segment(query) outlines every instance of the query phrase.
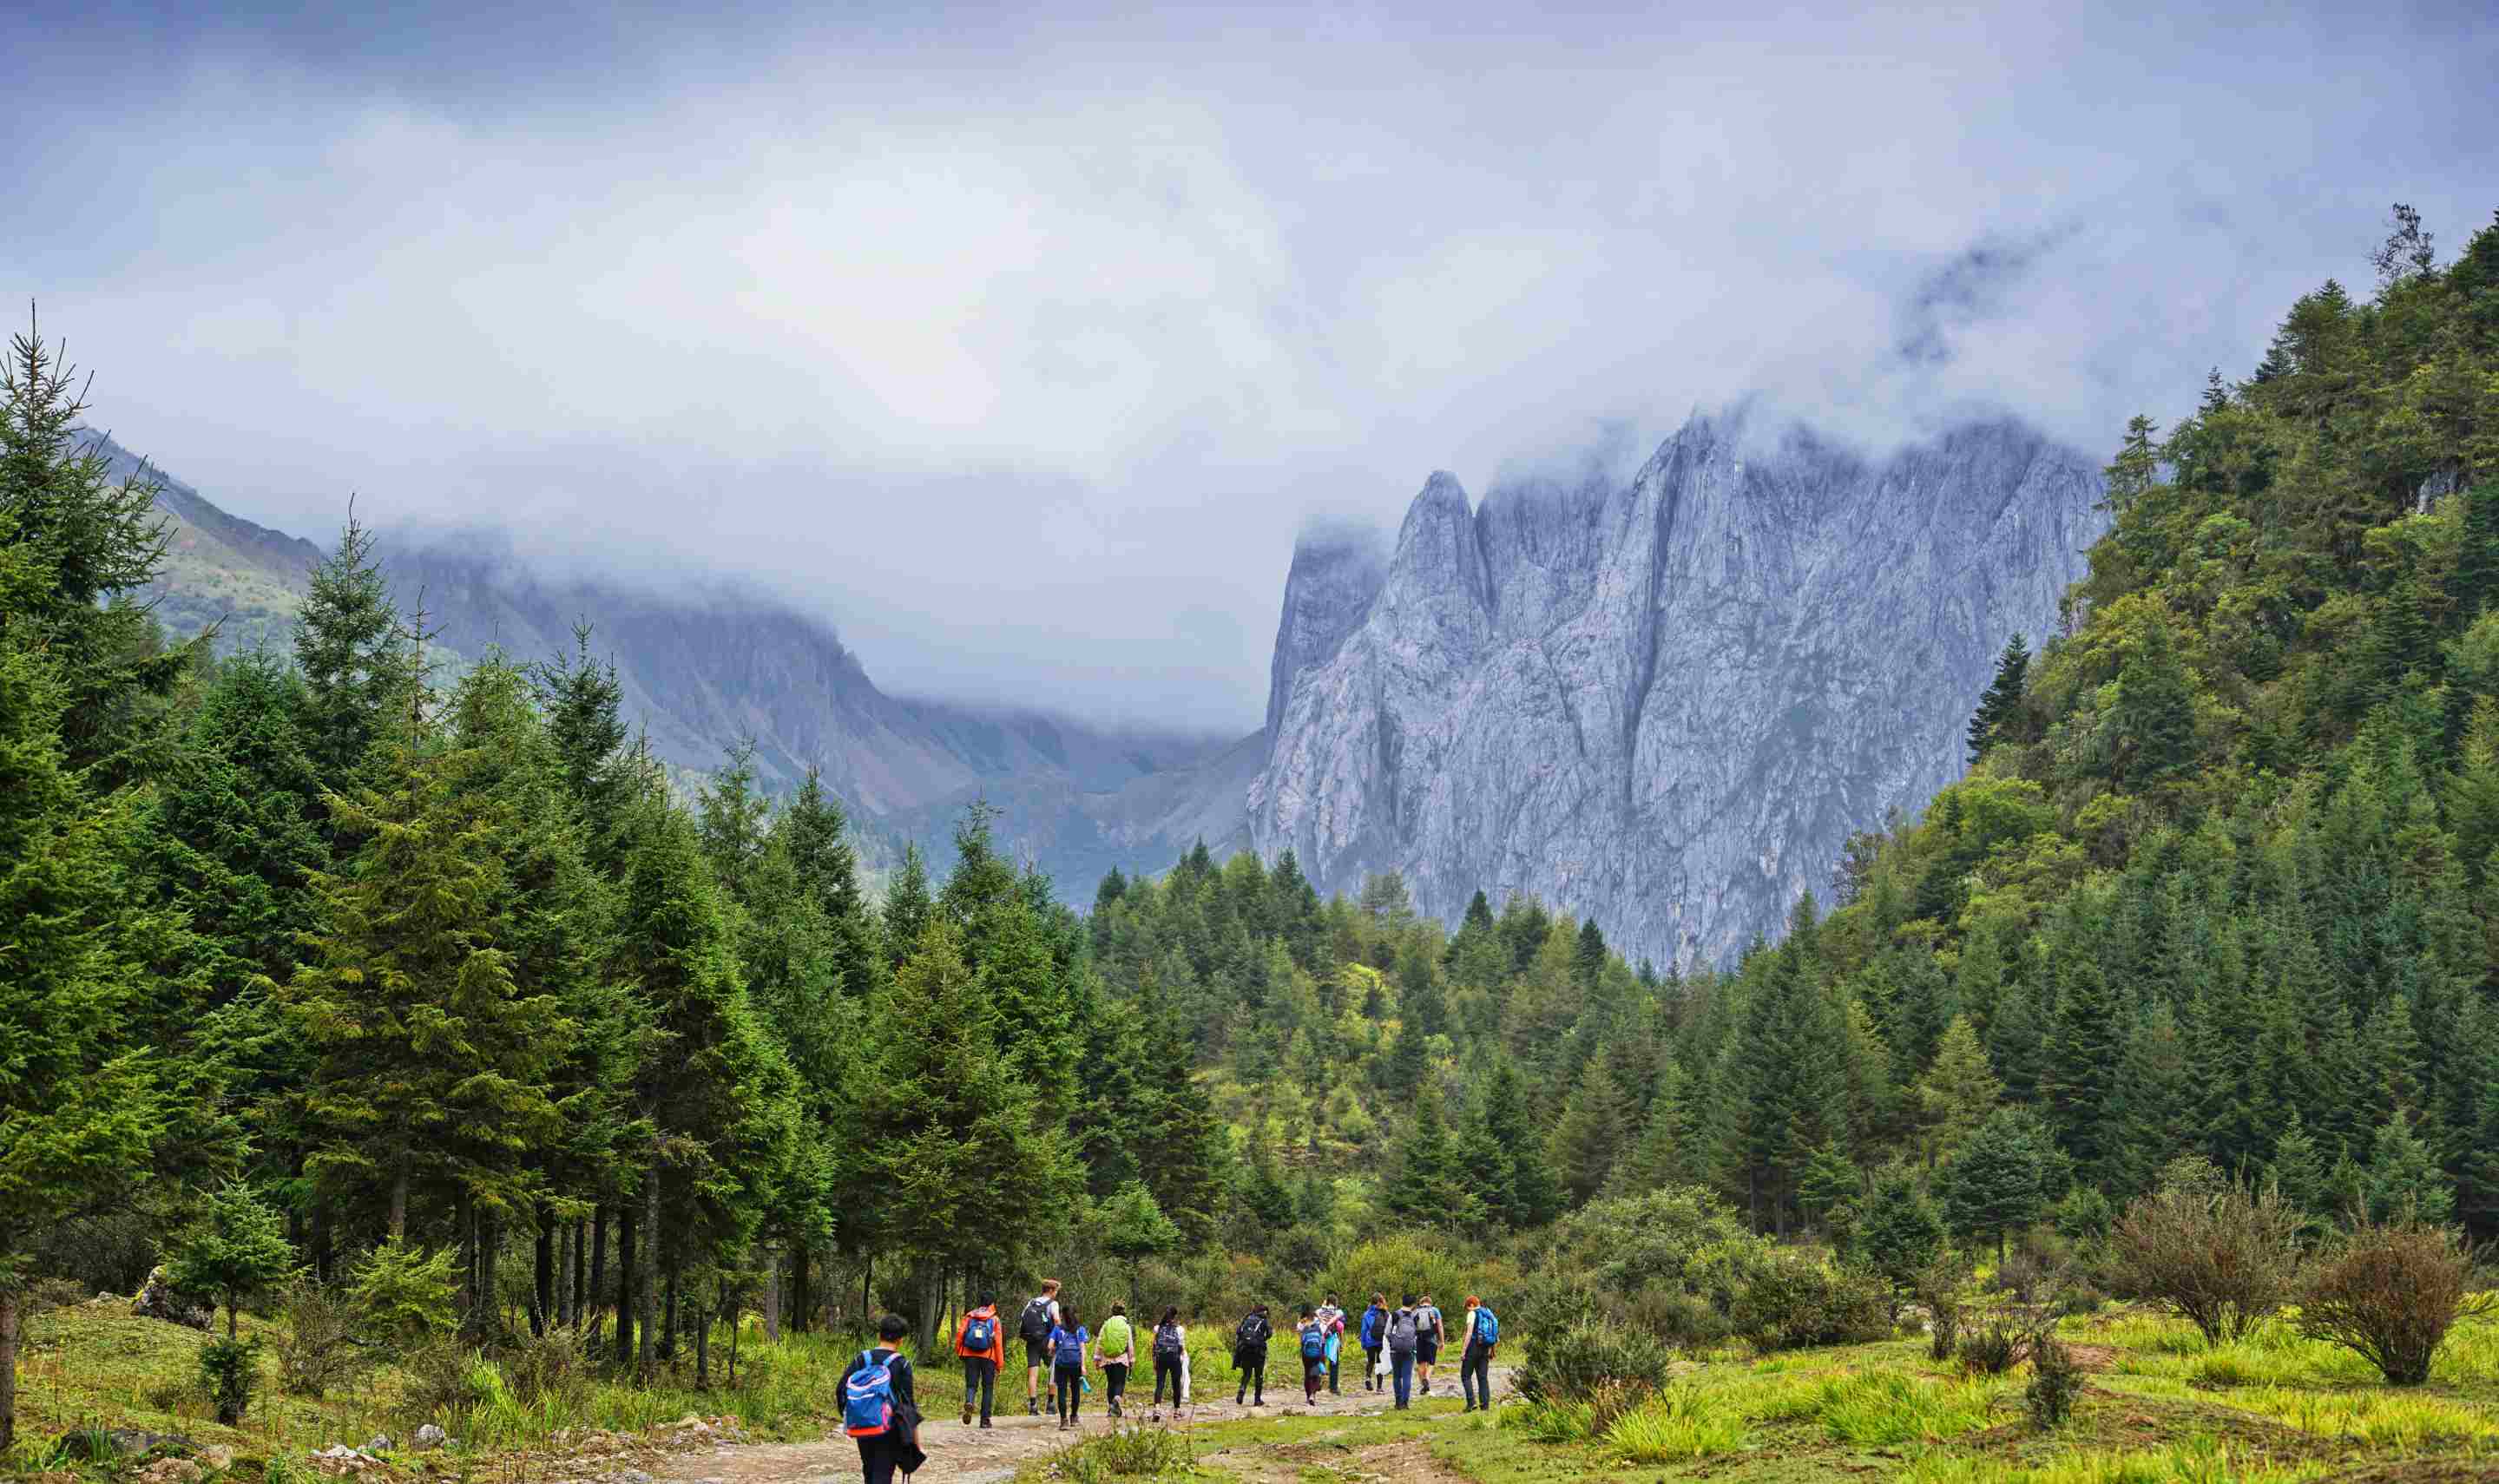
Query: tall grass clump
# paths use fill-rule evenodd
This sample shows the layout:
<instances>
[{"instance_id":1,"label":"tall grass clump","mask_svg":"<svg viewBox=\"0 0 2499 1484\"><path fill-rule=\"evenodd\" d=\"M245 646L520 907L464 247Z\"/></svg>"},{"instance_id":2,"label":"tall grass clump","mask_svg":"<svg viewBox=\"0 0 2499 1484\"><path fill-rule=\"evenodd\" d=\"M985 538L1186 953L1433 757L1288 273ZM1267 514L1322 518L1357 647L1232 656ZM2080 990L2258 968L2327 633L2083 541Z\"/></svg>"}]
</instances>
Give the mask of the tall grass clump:
<instances>
[{"instance_id":1,"label":"tall grass clump","mask_svg":"<svg viewBox=\"0 0 2499 1484\"><path fill-rule=\"evenodd\" d=\"M1676 1386L1654 1395L1614 1420L1604 1434L1605 1441L1634 1463L1670 1463L1700 1459L1739 1450L1747 1438L1743 1418L1726 1397L1689 1386Z\"/></svg>"},{"instance_id":2,"label":"tall grass clump","mask_svg":"<svg viewBox=\"0 0 2499 1484\"><path fill-rule=\"evenodd\" d=\"M1893 1446L1913 1441L1939 1439L1987 1427L1998 1385L1985 1380L1928 1380L1900 1372L1883 1371L1849 1374L1824 1383L1817 1410L1826 1431L1834 1440L1866 1446Z\"/></svg>"},{"instance_id":3,"label":"tall grass clump","mask_svg":"<svg viewBox=\"0 0 2499 1484\"><path fill-rule=\"evenodd\" d=\"M2198 1436L2164 1450L2079 1452L2037 1467L2009 1466L1994 1459L1931 1457L1915 1463L1897 1477L1900 1484L2301 1484L2325 1477L2329 1469L2322 1463L2276 1464L2233 1450L2208 1436Z\"/></svg>"},{"instance_id":4,"label":"tall grass clump","mask_svg":"<svg viewBox=\"0 0 2499 1484\"><path fill-rule=\"evenodd\" d=\"M1017 1479L1049 1479L1064 1484L1130 1484L1187 1475L1193 1453L1182 1433L1129 1422L1115 1426L1110 1433L1084 1440L1026 1467Z\"/></svg>"}]
</instances>

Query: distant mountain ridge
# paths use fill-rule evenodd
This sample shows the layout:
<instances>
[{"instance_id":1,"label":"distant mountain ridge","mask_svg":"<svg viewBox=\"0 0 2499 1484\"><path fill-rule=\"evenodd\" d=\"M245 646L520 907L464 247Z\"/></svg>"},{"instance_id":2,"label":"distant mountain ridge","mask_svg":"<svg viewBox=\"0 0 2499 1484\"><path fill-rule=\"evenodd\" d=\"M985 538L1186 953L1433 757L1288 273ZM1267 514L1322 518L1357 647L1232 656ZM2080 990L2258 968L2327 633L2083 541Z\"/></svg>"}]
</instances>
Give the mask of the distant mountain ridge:
<instances>
[{"instance_id":1,"label":"distant mountain ridge","mask_svg":"<svg viewBox=\"0 0 2499 1484\"><path fill-rule=\"evenodd\" d=\"M617 662L628 721L644 726L657 756L686 770L711 771L741 738L753 738L765 786L790 787L814 763L889 857L904 839L920 842L942 864L955 823L975 797L1000 806L1003 843L1049 872L1070 899L1089 903L1096 879L1111 866L1158 871L1204 835L1217 848L1243 844L1238 800L1248 782L1241 738L1091 725L1040 712L892 696L879 688L828 622L766 596L732 588L673 594L615 578L545 575L490 533L411 537L384 534L380 555L404 609L422 601L441 648L471 662L495 646L523 661L569 651L576 618L593 622L595 650ZM170 534L166 571L148 595L171 632L186 636L219 624L222 649L285 644L320 546L229 514L190 486L157 469ZM1229 779L1230 809L1202 807L1213 779ZM121 473L140 461L107 438L102 449Z\"/></svg>"}]
</instances>

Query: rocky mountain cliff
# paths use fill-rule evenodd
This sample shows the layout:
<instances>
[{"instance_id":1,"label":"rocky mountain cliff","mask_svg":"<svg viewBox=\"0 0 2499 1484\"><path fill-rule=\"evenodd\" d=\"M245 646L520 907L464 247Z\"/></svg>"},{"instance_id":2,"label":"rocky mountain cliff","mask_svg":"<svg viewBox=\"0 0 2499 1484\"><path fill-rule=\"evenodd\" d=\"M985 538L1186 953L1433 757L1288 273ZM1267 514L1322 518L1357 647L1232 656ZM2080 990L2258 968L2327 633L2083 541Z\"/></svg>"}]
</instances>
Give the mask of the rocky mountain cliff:
<instances>
[{"instance_id":1,"label":"rocky mountain cliff","mask_svg":"<svg viewBox=\"0 0 2499 1484\"><path fill-rule=\"evenodd\" d=\"M1203 835L1214 848L1246 844L1239 799L1263 751L1262 740L1098 726L1033 710L983 707L887 694L826 620L758 592L605 576L551 576L491 534L383 535L379 552L403 610L423 604L449 672L498 647L525 661L569 650L576 618L593 622L595 650L616 661L628 720L646 728L656 755L684 770L709 772L741 738L753 738L764 786L791 787L813 763L858 818L871 857L890 861L905 840L919 842L942 871L956 822L975 797L999 805L1003 847L1048 871L1070 901L1087 905L1107 869L1162 870ZM221 649L287 643L309 569L325 553L312 543L241 519L159 470L170 539L165 571L149 596L169 631L183 637L217 625ZM108 439L103 449L120 474L137 468L137 459Z\"/></svg>"},{"instance_id":2,"label":"rocky mountain cliff","mask_svg":"<svg viewBox=\"0 0 2499 1484\"><path fill-rule=\"evenodd\" d=\"M2009 633L2044 636L2102 521L2094 464L2013 422L1981 423L1873 462L1800 431L1771 432L1730 418L1695 418L1624 484L1601 473L1504 483L1474 508L1453 476L1436 473L1413 501L1391 547L1334 532L1303 545L1292 566L1271 681L1267 758L1247 792L1250 836L1270 859L1289 847L1321 889L1352 888L1371 871L1402 871L1419 908L1453 919L1479 887L1495 901L1522 889L1598 920L1617 946L1662 963L1726 959L1775 925L1803 890L1825 890L1846 836L1899 807L1914 810L1963 770L1963 728Z\"/></svg>"}]
</instances>

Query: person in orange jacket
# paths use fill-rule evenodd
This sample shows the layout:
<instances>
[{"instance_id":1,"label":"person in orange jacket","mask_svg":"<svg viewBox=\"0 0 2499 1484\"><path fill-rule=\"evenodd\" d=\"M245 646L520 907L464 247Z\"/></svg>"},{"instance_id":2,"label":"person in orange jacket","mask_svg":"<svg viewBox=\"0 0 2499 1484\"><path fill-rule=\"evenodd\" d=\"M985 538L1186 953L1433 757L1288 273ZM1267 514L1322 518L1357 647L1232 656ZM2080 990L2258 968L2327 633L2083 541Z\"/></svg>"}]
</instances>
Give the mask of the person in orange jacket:
<instances>
[{"instance_id":1,"label":"person in orange jacket","mask_svg":"<svg viewBox=\"0 0 2499 1484\"><path fill-rule=\"evenodd\" d=\"M995 1381L1003 1361L1003 1326L997 1314L995 1293L985 1293L979 1306L964 1314L957 1339L956 1352L963 1361L965 1383L961 1419L963 1426L971 1425L976 1393L982 1429L990 1428Z\"/></svg>"}]
</instances>

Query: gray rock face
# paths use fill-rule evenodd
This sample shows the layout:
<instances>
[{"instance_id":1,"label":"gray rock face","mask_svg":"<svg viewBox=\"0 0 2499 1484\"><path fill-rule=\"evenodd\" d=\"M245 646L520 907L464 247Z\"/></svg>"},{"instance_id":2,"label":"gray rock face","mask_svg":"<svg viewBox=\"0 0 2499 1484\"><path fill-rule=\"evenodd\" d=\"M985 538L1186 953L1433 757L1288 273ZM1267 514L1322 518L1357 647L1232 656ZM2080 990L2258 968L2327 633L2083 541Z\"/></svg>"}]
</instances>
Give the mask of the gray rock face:
<instances>
[{"instance_id":1,"label":"gray rock face","mask_svg":"<svg viewBox=\"0 0 2499 1484\"><path fill-rule=\"evenodd\" d=\"M1504 484L1473 510L1454 478L1437 473L1418 496L1370 591L1340 540L1297 554L1272 681L1268 759L1248 790L1250 838L1269 859L1289 847L1321 889L1352 889L1371 871L1401 870L1419 908L1453 919L1478 887L1496 903L1521 889L1599 922L1619 949L1662 962L1723 961L1777 923L1804 889L1825 890L1845 837L1897 806L1915 810L1963 770L1963 730L2008 634L2046 635L2102 521L2093 463L2013 422L1976 423L1875 464L1800 432L1758 437L1734 419L1696 419L1664 444L1627 486L1603 478Z\"/></svg>"}]
</instances>

